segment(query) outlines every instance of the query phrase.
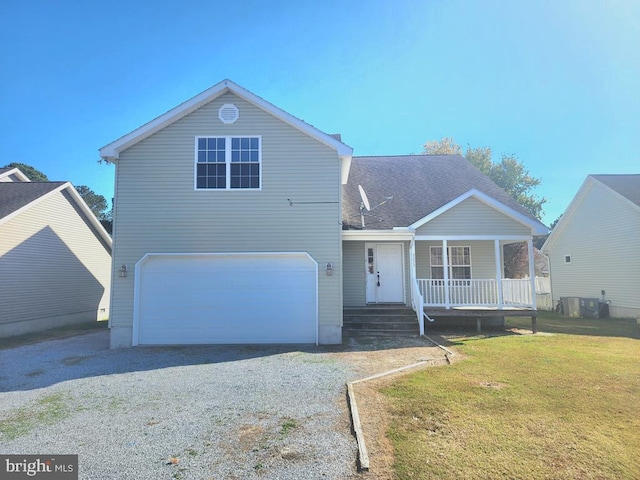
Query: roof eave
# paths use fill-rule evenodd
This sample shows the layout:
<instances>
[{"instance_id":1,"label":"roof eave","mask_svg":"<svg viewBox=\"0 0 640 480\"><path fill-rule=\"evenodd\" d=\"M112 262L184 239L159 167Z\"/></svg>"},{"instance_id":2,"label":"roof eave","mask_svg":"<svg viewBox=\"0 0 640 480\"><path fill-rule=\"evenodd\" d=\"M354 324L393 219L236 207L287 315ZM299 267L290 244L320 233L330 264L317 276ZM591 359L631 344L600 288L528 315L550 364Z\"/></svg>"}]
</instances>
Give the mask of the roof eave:
<instances>
[{"instance_id":1,"label":"roof eave","mask_svg":"<svg viewBox=\"0 0 640 480\"><path fill-rule=\"evenodd\" d=\"M353 153L353 149L344 143L306 123L229 80L225 79L153 120L99 149L101 158L112 163L116 163L121 152L217 98L225 93L230 92L281 120L335 150L340 158L350 158Z\"/></svg>"},{"instance_id":2,"label":"roof eave","mask_svg":"<svg viewBox=\"0 0 640 480\"><path fill-rule=\"evenodd\" d=\"M474 188L473 188L426 216L410 225L408 228L415 229L420 227L471 197L476 198L489 206L506 215L516 221L530 228L532 235L545 235L549 232L548 228L541 223L526 216L506 205L494 198Z\"/></svg>"}]
</instances>

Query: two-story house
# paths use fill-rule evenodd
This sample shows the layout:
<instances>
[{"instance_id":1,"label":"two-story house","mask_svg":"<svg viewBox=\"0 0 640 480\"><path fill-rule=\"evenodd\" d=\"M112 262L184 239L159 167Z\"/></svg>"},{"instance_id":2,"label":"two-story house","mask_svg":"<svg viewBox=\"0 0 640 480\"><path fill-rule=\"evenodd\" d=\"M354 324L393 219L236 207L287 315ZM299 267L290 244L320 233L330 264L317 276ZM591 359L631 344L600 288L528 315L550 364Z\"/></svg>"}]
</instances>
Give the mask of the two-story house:
<instances>
[{"instance_id":1,"label":"two-story house","mask_svg":"<svg viewBox=\"0 0 640 480\"><path fill-rule=\"evenodd\" d=\"M334 344L342 342L342 307L386 303L406 304L417 309L416 321L422 325L424 307L447 309L473 306L496 309L535 308L535 290L530 279L510 281L502 278L502 245L514 241L527 241L532 252L531 236L547 229L477 170L459 156L353 157L353 150L336 135L328 135L226 79L148 123L100 149L100 157L116 165L114 220L114 263L110 327L112 347L151 344L262 343L309 343Z\"/></svg>"}]
</instances>

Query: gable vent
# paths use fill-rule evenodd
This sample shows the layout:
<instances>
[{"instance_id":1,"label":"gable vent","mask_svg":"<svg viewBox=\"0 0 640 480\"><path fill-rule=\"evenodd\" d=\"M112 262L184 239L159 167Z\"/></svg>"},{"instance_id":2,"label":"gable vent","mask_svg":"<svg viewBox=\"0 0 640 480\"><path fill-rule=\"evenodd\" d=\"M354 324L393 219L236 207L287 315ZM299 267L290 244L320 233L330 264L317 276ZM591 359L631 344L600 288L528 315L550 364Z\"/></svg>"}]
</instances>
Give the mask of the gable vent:
<instances>
[{"instance_id":1,"label":"gable vent","mask_svg":"<svg viewBox=\"0 0 640 480\"><path fill-rule=\"evenodd\" d=\"M218 113L219 119L226 124L232 124L236 122L239 117L239 111L237 107L233 104L225 104L220 107Z\"/></svg>"}]
</instances>

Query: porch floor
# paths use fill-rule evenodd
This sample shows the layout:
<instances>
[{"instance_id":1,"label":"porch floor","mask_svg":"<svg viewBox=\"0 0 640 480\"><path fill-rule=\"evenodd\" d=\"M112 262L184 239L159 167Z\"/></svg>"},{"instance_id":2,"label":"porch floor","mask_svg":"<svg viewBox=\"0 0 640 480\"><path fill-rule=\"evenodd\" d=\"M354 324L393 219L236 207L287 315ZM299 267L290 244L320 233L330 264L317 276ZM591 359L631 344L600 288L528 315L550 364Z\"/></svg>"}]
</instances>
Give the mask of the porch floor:
<instances>
[{"instance_id":1,"label":"porch floor","mask_svg":"<svg viewBox=\"0 0 640 480\"><path fill-rule=\"evenodd\" d=\"M518 316L531 317L532 323L532 329L533 333L537 333L537 311L531 308L517 307L512 307L506 306L501 309L494 307L482 307L474 306L468 307L466 306L446 308L424 306L424 313L433 319L445 317L454 318L452 317L463 318L476 318L477 322L477 331L481 332L481 318L494 317ZM430 322L425 320L425 326Z\"/></svg>"},{"instance_id":2,"label":"porch floor","mask_svg":"<svg viewBox=\"0 0 640 480\"><path fill-rule=\"evenodd\" d=\"M530 308L516 307L512 307L506 306L501 309L494 307L462 306L448 308L438 307L433 307L425 306L424 310L427 315L432 316L464 317L501 316L537 316L537 311Z\"/></svg>"}]
</instances>

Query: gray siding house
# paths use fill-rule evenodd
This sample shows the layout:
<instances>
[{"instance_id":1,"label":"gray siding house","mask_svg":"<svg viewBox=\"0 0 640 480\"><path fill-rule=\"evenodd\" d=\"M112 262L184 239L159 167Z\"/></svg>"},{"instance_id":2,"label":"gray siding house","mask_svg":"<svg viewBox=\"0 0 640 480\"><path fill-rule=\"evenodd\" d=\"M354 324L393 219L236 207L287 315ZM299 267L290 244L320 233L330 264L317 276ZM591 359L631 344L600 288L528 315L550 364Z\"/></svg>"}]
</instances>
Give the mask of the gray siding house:
<instances>
[{"instance_id":1,"label":"gray siding house","mask_svg":"<svg viewBox=\"0 0 640 480\"><path fill-rule=\"evenodd\" d=\"M605 291L605 300L610 302L610 316L640 318L640 175L589 175L543 246L543 252L549 256L550 263L552 294L554 302L564 297L602 298L601 291Z\"/></svg>"},{"instance_id":2,"label":"gray siding house","mask_svg":"<svg viewBox=\"0 0 640 480\"><path fill-rule=\"evenodd\" d=\"M352 157L353 150L336 135L328 135L230 81L225 80L99 150L102 158L116 165L111 336L112 347L152 344L244 343L309 343L334 344L342 342L343 307L386 303L407 305L416 308L416 322L422 325L424 305L446 308L473 306L502 309L515 305L535 309L535 294L528 279L509 290L502 281L501 245L512 240L531 242L532 235L547 230L460 156ZM363 198L369 193L373 204L365 207Z\"/></svg>"},{"instance_id":3,"label":"gray siding house","mask_svg":"<svg viewBox=\"0 0 640 480\"><path fill-rule=\"evenodd\" d=\"M111 238L69 182L32 182L18 169L0 169L0 338L72 324L108 319L111 278Z\"/></svg>"}]
</instances>

